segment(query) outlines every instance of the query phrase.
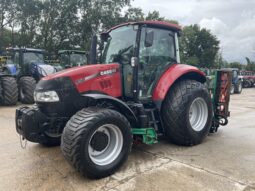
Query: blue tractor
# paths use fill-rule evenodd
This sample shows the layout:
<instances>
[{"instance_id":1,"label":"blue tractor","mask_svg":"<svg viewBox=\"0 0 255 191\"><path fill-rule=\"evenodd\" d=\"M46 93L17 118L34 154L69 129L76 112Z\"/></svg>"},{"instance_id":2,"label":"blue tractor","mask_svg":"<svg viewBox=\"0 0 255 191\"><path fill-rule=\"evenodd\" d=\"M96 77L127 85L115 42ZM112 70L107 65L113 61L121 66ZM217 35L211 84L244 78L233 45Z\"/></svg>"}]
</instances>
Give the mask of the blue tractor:
<instances>
[{"instance_id":1,"label":"blue tractor","mask_svg":"<svg viewBox=\"0 0 255 191\"><path fill-rule=\"evenodd\" d=\"M56 72L56 69L52 66L46 63L44 57L46 51L41 49L23 48L7 48L6 51L7 55L10 56L2 70L4 74L15 76L18 84L19 96L19 100L23 103L30 104L34 102L33 93L37 82L43 77Z\"/></svg>"},{"instance_id":2,"label":"blue tractor","mask_svg":"<svg viewBox=\"0 0 255 191\"><path fill-rule=\"evenodd\" d=\"M238 68L223 68L223 69L231 72L232 74L232 83L230 91L230 94L235 94L233 93L240 94L241 94L243 86L242 87L243 81L243 76L240 75L240 72Z\"/></svg>"}]
</instances>

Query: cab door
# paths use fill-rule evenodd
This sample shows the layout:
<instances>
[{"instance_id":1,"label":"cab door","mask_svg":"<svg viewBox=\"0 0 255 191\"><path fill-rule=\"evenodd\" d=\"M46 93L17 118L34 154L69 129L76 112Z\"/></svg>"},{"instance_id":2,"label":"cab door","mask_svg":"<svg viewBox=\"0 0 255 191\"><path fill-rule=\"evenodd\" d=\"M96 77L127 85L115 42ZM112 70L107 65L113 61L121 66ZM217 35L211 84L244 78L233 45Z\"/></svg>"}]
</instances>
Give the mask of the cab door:
<instances>
[{"instance_id":1,"label":"cab door","mask_svg":"<svg viewBox=\"0 0 255 191\"><path fill-rule=\"evenodd\" d=\"M177 62L176 59L175 36L174 32L164 29L145 27L144 26L141 30L140 44L139 49L139 68L138 72L139 96L140 99L146 98L150 98L155 85L165 70L172 64Z\"/></svg>"}]
</instances>

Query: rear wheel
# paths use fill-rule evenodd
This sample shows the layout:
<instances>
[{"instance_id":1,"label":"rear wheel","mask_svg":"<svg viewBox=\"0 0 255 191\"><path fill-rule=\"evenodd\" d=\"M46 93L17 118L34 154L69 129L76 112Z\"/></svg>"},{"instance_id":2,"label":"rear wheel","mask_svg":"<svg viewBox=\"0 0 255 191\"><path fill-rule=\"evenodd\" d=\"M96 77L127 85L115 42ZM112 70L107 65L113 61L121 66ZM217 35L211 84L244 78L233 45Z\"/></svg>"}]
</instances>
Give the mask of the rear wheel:
<instances>
[{"instance_id":1,"label":"rear wheel","mask_svg":"<svg viewBox=\"0 0 255 191\"><path fill-rule=\"evenodd\" d=\"M234 92L235 93L240 94L242 91L242 82L241 81L237 81L239 82L235 85Z\"/></svg>"},{"instance_id":2,"label":"rear wheel","mask_svg":"<svg viewBox=\"0 0 255 191\"><path fill-rule=\"evenodd\" d=\"M16 81L16 79L12 77L7 76L5 77L1 77L0 80L1 91L0 100L2 104L7 106L14 105L17 103L18 99L18 87Z\"/></svg>"},{"instance_id":3,"label":"rear wheel","mask_svg":"<svg viewBox=\"0 0 255 191\"><path fill-rule=\"evenodd\" d=\"M91 178L100 178L108 176L114 173L126 160L131 147L132 140L130 124L124 116L118 112L110 109L106 109L92 107L86 108L76 113L68 122L63 132L61 144L61 149L67 161L77 169L81 173Z\"/></svg>"},{"instance_id":4,"label":"rear wheel","mask_svg":"<svg viewBox=\"0 0 255 191\"><path fill-rule=\"evenodd\" d=\"M194 145L201 143L208 134L211 127L212 117L212 105L209 93L204 84L193 80L182 80L184 81L177 82L170 90L167 95L162 108L162 112L164 127L165 132L170 141L176 144L185 146Z\"/></svg>"},{"instance_id":5,"label":"rear wheel","mask_svg":"<svg viewBox=\"0 0 255 191\"><path fill-rule=\"evenodd\" d=\"M250 86L250 84L248 80L244 80L243 83L243 87L245 88L249 88Z\"/></svg>"},{"instance_id":6,"label":"rear wheel","mask_svg":"<svg viewBox=\"0 0 255 191\"><path fill-rule=\"evenodd\" d=\"M21 77L19 81L19 98L21 102L26 104L30 104L34 103L34 98L33 96L36 84L36 82L34 78L33 77L25 76L26 77Z\"/></svg>"}]
</instances>

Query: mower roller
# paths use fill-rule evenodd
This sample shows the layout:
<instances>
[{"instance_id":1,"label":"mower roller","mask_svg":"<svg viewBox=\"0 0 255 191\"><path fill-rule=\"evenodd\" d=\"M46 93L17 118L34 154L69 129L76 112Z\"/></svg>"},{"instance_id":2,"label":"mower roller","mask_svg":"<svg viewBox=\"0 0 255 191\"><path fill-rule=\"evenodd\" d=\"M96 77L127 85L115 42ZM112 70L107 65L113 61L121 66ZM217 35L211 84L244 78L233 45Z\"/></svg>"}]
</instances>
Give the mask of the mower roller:
<instances>
[{"instance_id":1,"label":"mower roller","mask_svg":"<svg viewBox=\"0 0 255 191\"><path fill-rule=\"evenodd\" d=\"M92 178L101 178L113 174L127 159L133 143L155 144L161 136L176 144L188 146L196 145L202 142L209 132L217 132L219 125L226 125L229 114L228 108L231 82L231 72L218 70L210 88L207 87L205 74L195 67L184 64L180 64L178 42L178 38L181 29L178 25L159 21L143 21L126 23L116 26L101 34L99 40L95 34L92 39L89 65L72 68L44 77L36 86L34 97L36 104L32 107L21 107L16 110L16 131L26 140L48 146L61 145L61 149L66 160L82 174Z\"/></svg>"}]
</instances>

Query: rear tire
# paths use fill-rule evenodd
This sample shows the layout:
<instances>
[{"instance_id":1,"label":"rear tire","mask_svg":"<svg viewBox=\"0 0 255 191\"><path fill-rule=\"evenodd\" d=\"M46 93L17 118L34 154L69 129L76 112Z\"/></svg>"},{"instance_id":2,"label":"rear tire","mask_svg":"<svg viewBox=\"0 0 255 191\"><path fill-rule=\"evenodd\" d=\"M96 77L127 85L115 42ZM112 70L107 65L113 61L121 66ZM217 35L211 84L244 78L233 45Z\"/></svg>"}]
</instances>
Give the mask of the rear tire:
<instances>
[{"instance_id":1,"label":"rear tire","mask_svg":"<svg viewBox=\"0 0 255 191\"><path fill-rule=\"evenodd\" d=\"M180 145L188 146L195 145L201 143L208 134L211 127L212 119L212 105L210 96L207 89L205 85L199 82L192 80L184 80L176 83L170 90L167 95L162 107L162 116L164 127L165 133L169 140L174 143Z\"/></svg>"},{"instance_id":2,"label":"rear tire","mask_svg":"<svg viewBox=\"0 0 255 191\"><path fill-rule=\"evenodd\" d=\"M34 103L34 98L33 96L36 85L36 82L34 78L33 77L25 76L26 77L21 77L19 81L19 98L22 103L26 104L30 104Z\"/></svg>"},{"instance_id":3,"label":"rear tire","mask_svg":"<svg viewBox=\"0 0 255 191\"><path fill-rule=\"evenodd\" d=\"M239 82L235 85L234 92L235 93L240 94L242 91L242 82L241 81L237 81Z\"/></svg>"},{"instance_id":4,"label":"rear tire","mask_svg":"<svg viewBox=\"0 0 255 191\"><path fill-rule=\"evenodd\" d=\"M248 80L244 80L243 83L243 87L245 88L249 88L250 86L250 84Z\"/></svg>"},{"instance_id":5,"label":"rear tire","mask_svg":"<svg viewBox=\"0 0 255 191\"><path fill-rule=\"evenodd\" d=\"M0 78L1 92L0 91L1 95L0 98L1 104L7 106L16 105L16 104L18 100L18 87L15 78L6 76L7 77L2 77Z\"/></svg>"},{"instance_id":6,"label":"rear tire","mask_svg":"<svg viewBox=\"0 0 255 191\"><path fill-rule=\"evenodd\" d=\"M61 149L67 161L78 170L81 174L86 175L90 178L102 178L112 174L127 160L131 147L132 139L130 123L128 121L123 115L116 111L109 109L105 109L93 107L89 107L78 112L69 120L64 129L61 144Z\"/></svg>"}]
</instances>

